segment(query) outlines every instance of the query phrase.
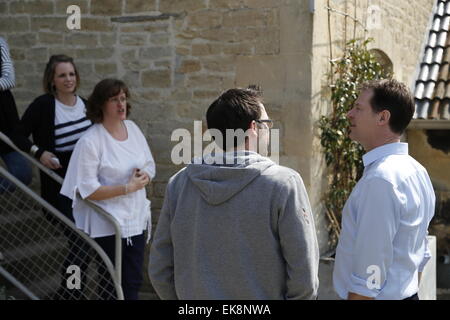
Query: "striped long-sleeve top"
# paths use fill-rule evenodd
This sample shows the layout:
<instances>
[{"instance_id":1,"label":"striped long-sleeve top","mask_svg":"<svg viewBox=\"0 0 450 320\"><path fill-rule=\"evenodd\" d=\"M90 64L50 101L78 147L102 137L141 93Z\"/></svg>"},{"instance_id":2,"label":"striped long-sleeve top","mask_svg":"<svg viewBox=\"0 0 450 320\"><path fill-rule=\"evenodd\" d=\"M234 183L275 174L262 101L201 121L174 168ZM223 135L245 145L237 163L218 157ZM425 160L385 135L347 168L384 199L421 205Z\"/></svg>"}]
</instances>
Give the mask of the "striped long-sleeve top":
<instances>
[{"instance_id":1,"label":"striped long-sleeve top","mask_svg":"<svg viewBox=\"0 0 450 320\"><path fill-rule=\"evenodd\" d=\"M0 91L8 90L15 87L15 74L13 65L11 60L9 51L9 47L6 41L0 36L0 47L1 59L0 82Z\"/></svg>"}]
</instances>

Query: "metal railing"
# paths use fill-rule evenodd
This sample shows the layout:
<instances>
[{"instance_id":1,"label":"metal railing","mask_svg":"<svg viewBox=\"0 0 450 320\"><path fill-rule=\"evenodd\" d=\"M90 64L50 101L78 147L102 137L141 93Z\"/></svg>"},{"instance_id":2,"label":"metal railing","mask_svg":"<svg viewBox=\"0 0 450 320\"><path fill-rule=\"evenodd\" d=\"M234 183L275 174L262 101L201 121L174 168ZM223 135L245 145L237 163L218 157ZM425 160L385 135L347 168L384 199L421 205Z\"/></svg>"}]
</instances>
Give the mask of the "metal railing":
<instances>
[{"instance_id":1,"label":"metal railing","mask_svg":"<svg viewBox=\"0 0 450 320\"><path fill-rule=\"evenodd\" d=\"M121 229L115 218L91 202L83 199L78 195L79 201L83 201L106 219L115 227L115 266L97 242L76 227L74 223L33 191L12 175L0 165L0 176L14 186L13 190L7 190L0 184L0 254L2 258L0 262L0 274L16 287L22 294L31 299L123 299L123 292L121 287L122 249ZM0 132L0 140L6 143L46 174L61 184L63 180L60 176L44 166L40 162L17 148L6 135Z\"/></svg>"}]
</instances>

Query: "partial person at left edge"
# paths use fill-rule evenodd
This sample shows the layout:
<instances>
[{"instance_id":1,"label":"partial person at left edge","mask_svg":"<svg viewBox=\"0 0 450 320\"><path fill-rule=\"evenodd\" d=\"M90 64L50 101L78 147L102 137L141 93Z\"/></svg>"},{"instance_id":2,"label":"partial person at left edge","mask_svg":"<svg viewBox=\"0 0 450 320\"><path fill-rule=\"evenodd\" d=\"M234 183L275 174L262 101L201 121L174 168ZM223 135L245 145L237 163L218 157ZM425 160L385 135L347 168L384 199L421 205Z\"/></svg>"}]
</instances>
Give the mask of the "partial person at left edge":
<instances>
[{"instance_id":1,"label":"partial person at left edge","mask_svg":"<svg viewBox=\"0 0 450 320\"><path fill-rule=\"evenodd\" d=\"M19 118L16 106L15 100L10 90L15 87L15 72L9 51L9 47L4 38L0 37L0 131L10 138L19 122ZM0 141L0 155L10 173L26 185L30 184L32 177L31 167L28 161L21 155L10 147L5 142ZM5 191L14 191L15 187L10 181L0 176L0 195Z\"/></svg>"}]
</instances>

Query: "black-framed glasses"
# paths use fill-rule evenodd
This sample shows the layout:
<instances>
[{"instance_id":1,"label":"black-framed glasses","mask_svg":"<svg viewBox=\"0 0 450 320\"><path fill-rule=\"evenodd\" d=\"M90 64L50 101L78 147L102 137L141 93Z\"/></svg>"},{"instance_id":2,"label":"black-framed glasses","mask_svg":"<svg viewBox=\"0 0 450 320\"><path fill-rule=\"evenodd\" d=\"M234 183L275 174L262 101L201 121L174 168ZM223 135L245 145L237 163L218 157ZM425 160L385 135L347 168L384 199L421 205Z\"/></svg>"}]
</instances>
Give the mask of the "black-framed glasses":
<instances>
[{"instance_id":1,"label":"black-framed glasses","mask_svg":"<svg viewBox=\"0 0 450 320\"><path fill-rule=\"evenodd\" d=\"M254 121L258 123L262 124L260 123L265 123L268 128L271 129L273 128L273 120L269 119L259 119Z\"/></svg>"}]
</instances>

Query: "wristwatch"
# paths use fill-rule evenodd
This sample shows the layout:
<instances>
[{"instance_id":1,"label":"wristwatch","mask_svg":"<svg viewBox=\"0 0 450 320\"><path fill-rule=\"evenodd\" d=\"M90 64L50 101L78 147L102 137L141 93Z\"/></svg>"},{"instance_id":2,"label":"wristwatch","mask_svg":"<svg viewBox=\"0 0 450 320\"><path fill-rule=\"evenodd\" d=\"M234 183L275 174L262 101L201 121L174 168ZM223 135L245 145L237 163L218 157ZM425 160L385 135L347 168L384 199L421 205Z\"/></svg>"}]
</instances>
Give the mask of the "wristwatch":
<instances>
[{"instance_id":1,"label":"wristwatch","mask_svg":"<svg viewBox=\"0 0 450 320\"><path fill-rule=\"evenodd\" d=\"M31 155L34 156L35 156L36 153L39 149L40 148L35 145L33 145L30 150Z\"/></svg>"}]
</instances>

